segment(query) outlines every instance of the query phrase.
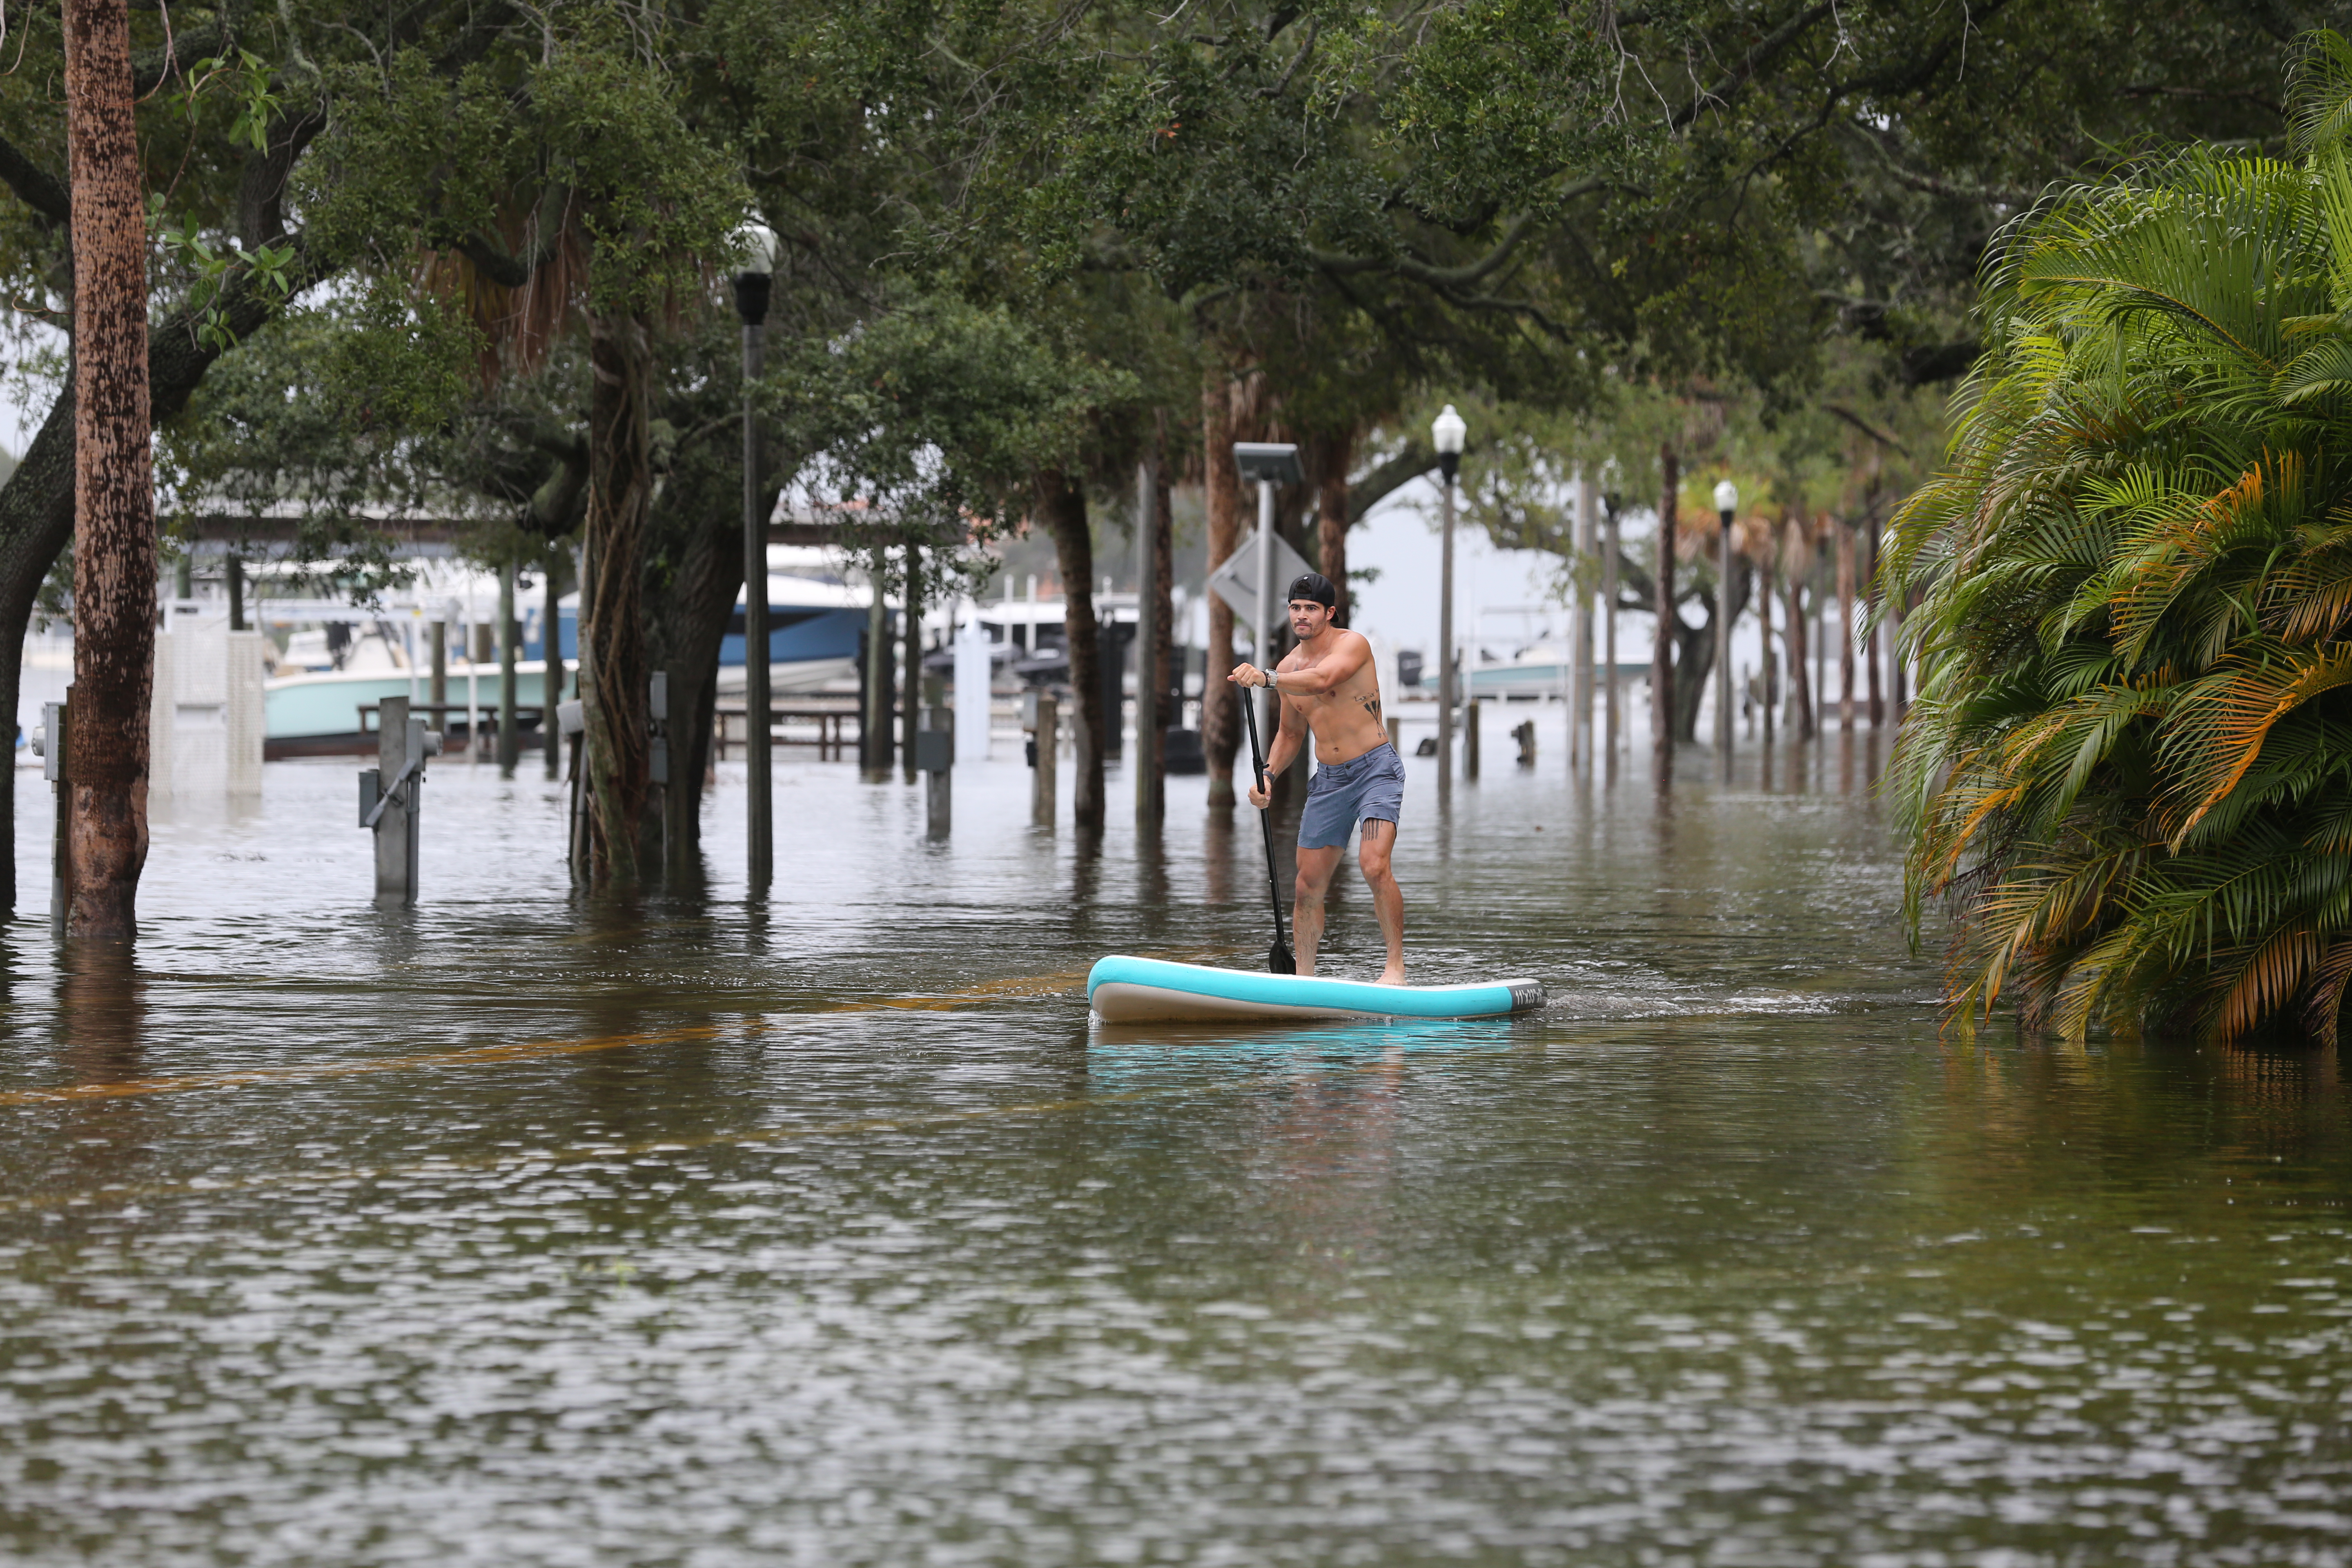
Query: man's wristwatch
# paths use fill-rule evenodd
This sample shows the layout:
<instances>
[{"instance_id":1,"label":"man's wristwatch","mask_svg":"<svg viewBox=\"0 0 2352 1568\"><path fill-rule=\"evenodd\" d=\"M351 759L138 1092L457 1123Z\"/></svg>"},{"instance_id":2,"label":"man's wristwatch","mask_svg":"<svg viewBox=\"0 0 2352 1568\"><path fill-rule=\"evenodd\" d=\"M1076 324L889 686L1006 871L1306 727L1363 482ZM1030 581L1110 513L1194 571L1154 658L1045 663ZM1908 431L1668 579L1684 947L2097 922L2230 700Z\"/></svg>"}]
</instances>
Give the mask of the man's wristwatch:
<instances>
[{"instance_id":1,"label":"man's wristwatch","mask_svg":"<svg viewBox=\"0 0 2352 1568\"><path fill-rule=\"evenodd\" d=\"M1263 672L1265 676L1264 684L1266 689L1278 691L1278 671L1270 668Z\"/></svg>"}]
</instances>

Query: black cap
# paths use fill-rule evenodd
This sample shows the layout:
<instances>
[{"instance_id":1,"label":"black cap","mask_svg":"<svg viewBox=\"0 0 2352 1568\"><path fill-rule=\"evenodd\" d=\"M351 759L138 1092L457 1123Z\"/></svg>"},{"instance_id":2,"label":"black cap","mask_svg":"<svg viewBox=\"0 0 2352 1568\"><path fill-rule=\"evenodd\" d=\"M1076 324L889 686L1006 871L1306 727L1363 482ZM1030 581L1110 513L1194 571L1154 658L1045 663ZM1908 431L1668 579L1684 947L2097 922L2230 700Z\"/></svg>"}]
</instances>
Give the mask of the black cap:
<instances>
[{"instance_id":1,"label":"black cap","mask_svg":"<svg viewBox=\"0 0 2352 1568\"><path fill-rule=\"evenodd\" d=\"M1311 571L1301 574L1292 583L1286 595L1286 602L1305 599L1318 603L1328 608L1336 608L1337 594L1333 584L1322 574Z\"/></svg>"}]
</instances>

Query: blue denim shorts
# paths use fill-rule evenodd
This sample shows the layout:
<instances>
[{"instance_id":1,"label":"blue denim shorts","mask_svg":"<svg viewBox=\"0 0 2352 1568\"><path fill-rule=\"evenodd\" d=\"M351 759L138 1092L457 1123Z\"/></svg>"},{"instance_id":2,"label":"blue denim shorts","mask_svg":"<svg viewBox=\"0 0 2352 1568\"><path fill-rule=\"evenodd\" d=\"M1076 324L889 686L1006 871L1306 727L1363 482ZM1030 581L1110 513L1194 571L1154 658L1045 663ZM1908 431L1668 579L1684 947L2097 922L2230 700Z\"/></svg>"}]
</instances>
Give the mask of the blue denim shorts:
<instances>
[{"instance_id":1,"label":"blue denim shorts","mask_svg":"<svg viewBox=\"0 0 2352 1568\"><path fill-rule=\"evenodd\" d=\"M1399 820L1405 773L1402 762L1393 746L1385 742L1345 763L1322 764L1313 775L1301 818L1297 842L1299 848L1345 847L1360 821L1376 819L1394 824Z\"/></svg>"}]
</instances>

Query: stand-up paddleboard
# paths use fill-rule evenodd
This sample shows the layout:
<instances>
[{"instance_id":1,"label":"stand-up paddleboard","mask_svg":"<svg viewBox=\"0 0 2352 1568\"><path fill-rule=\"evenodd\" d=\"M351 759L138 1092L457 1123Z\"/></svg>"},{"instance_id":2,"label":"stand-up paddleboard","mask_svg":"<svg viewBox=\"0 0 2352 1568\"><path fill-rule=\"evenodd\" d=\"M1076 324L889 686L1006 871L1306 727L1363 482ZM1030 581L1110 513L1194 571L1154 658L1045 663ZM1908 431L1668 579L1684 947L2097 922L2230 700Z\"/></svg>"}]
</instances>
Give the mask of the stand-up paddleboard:
<instances>
[{"instance_id":1,"label":"stand-up paddleboard","mask_svg":"<svg viewBox=\"0 0 2352 1568\"><path fill-rule=\"evenodd\" d=\"M1542 1006L1546 994L1540 982L1525 978L1446 986L1388 986L1316 976L1254 973L1127 956L1110 956L1098 961L1089 975L1087 993L1093 1012L1106 1022L1284 1020L1372 1016L1452 1019L1506 1016Z\"/></svg>"}]
</instances>

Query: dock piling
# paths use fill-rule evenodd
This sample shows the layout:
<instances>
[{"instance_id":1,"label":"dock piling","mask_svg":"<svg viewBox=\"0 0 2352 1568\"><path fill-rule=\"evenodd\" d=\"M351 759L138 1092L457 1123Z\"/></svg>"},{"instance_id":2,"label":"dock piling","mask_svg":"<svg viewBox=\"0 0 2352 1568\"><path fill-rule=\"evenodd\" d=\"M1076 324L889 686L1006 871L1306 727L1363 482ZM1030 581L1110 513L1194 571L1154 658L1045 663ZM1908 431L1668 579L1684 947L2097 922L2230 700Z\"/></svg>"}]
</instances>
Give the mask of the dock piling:
<instances>
[{"instance_id":1,"label":"dock piling","mask_svg":"<svg viewBox=\"0 0 2352 1568\"><path fill-rule=\"evenodd\" d=\"M1030 693L1024 706L1029 708L1031 739L1028 749L1033 772L1032 826L1052 828L1055 825L1056 810L1055 794L1058 708L1056 697L1051 692Z\"/></svg>"}]
</instances>

